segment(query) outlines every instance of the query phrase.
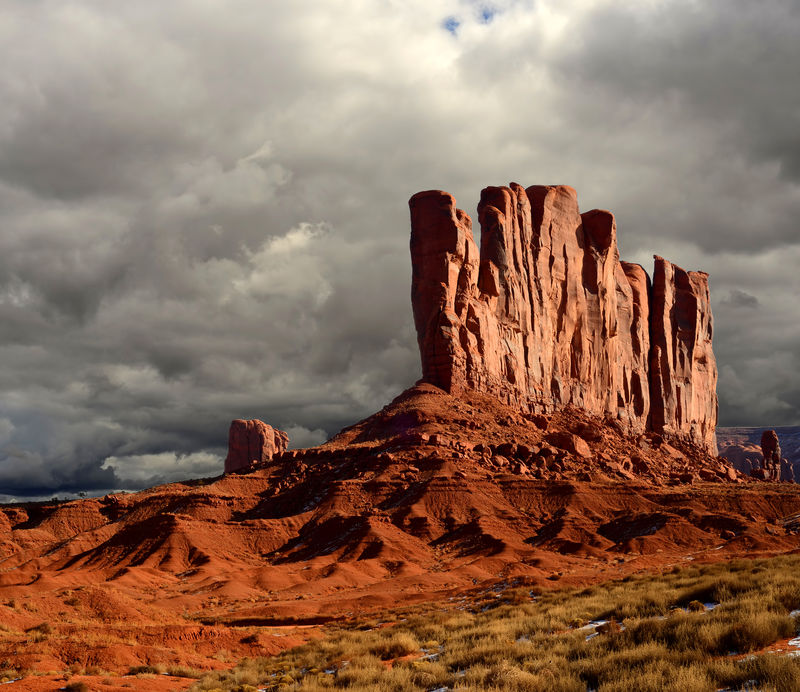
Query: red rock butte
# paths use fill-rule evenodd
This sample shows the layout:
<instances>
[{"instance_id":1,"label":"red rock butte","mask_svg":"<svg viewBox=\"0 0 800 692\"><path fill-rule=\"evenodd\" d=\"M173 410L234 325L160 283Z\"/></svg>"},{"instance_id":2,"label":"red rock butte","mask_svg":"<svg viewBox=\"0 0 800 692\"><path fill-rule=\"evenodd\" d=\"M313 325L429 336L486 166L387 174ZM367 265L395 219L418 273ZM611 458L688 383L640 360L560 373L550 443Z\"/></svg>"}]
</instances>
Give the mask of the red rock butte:
<instances>
[{"instance_id":1,"label":"red rock butte","mask_svg":"<svg viewBox=\"0 0 800 692\"><path fill-rule=\"evenodd\" d=\"M477 213L481 229L479 250L472 233L472 221L447 192L434 190L417 193L409 201L411 216L412 303L422 363L422 380L455 395L467 389L491 395L525 412L550 412L571 405L619 422L628 433L654 432L716 454L717 372L712 346L712 326L707 273L687 271L657 256L652 281L640 265L619 261L614 215L601 209L580 214L575 190L567 186L521 186L512 182L509 187L487 187L482 191Z\"/></svg>"},{"instance_id":2,"label":"red rock butte","mask_svg":"<svg viewBox=\"0 0 800 692\"><path fill-rule=\"evenodd\" d=\"M248 470L256 464L269 462L274 456L284 454L288 445L288 433L278 430L260 420L250 420L236 419L231 422L229 431L228 454L225 460L224 470L226 474Z\"/></svg>"}]
</instances>

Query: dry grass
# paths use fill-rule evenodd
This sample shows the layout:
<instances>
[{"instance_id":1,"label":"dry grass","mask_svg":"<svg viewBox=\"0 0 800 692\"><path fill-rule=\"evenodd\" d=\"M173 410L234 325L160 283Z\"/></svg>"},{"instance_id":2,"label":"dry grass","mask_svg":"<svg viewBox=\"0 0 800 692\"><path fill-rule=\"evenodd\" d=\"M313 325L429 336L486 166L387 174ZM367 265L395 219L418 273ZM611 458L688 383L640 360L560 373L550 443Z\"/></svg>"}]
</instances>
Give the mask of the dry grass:
<instances>
[{"instance_id":1,"label":"dry grass","mask_svg":"<svg viewBox=\"0 0 800 692\"><path fill-rule=\"evenodd\" d=\"M49 638L53 631L52 627L48 622L44 622L25 630L28 635L29 642L37 643L44 641Z\"/></svg>"},{"instance_id":2,"label":"dry grass","mask_svg":"<svg viewBox=\"0 0 800 692\"><path fill-rule=\"evenodd\" d=\"M69 692L89 692L89 686L85 683L80 681L68 683L65 687L61 688Z\"/></svg>"},{"instance_id":3,"label":"dry grass","mask_svg":"<svg viewBox=\"0 0 800 692\"><path fill-rule=\"evenodd\" d=\"M166 669L166 673L171 676L185 678L200 678L205 674L204 671L188 666L178 665L173 666L168 666Z\"/></svg>"},{"instance_id":4,"label":"dry grass","mask_svg":"<svg viewBox=\"0 0 800 692\"><path fill-rule=\"evenodd\" d=\"M69 673L73 675L94 676L99 676L108 675L108 671L99 666L94 665L84 666L77 663L72 663L68 669Z\"/></svg>"},{"instance_id":5,"label":"dry grass","mask_svg":"<svg viewBox=\"0 0 800 692\"><path fill-rule=\"evenodd\" d=\"M9 681L18 679L24 676L23 672L15 668L0 667L0 684L9 682Z\"/></svg>"},{"instance_id":6,"label":"dry grass","mask_svg":"<svg viewBox=\"0 0 800 692\"><path fill-rule=\"evenodd\" d=\"M763 561L744 561L681 569L664 575L635 577L579 590L539 591L519 588L484 595L459 609L418 608L392 614L393 626L378 628L360 623L329 630L325 637L274 657L242 661L233 670L205 675L192 690L245 690L247 685L271 689L430 690L445 687L455 690L522 690L624 692L634 689L643 692L712 692L723 688L740 689L747 684L761 690L800 691L800 659L772 654L743 657L796 634L798 624L789 612L800 608L800 557L786 556ZM595 628L581 628L592 620L611 620L588 640Z\"/></svg>"},{"instance_id":7,"label":"dry grass","mask_svg":"<svg viewBox=\"0 0 800 692\"><path fill-rule=\"evenodd\" d=\"M21 634L20 630L5 623L0 622L0 634L6 634L12 636L16 636Z\"/></svg>"}]
</instances>

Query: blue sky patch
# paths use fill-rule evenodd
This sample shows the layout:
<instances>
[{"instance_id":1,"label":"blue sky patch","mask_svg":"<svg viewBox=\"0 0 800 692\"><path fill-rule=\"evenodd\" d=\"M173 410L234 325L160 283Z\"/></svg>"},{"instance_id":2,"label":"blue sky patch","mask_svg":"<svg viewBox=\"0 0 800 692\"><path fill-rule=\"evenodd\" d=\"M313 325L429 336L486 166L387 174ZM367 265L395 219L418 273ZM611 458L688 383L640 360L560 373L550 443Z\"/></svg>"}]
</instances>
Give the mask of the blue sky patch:
<instances>
[{"instance_id":1,"label":"blue sky patch","mask_svg":"<svg viewBox=\"0 0 800 692\"><path fill-rule=\"evenodd\" d=\"M484 5L479 8L478 17L479 21L484 24L487 24L491 22L497 12L497 9L491 6Z\"/></svg>"},{"instance_id":2,"label":"blue sky patch","mask_svg":"<svg viewBox=\"0 0 800 692\"><path fill-rule=\"evenodd\" d=\"M461 24L461 23L455 16L451 16L444 19L442 23L443 28L447 31L456 36L457 30Z\"/></svg>"}]
</instances>

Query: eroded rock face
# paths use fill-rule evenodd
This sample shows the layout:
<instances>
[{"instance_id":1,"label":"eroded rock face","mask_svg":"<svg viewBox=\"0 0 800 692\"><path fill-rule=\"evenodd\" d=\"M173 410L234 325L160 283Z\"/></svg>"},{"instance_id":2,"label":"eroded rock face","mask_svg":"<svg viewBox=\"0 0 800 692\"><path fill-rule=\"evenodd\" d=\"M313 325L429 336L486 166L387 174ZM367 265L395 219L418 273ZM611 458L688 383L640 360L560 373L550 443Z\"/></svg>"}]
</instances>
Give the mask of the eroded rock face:
<instances>
[{"instance_id":1,"label":"eroded rock face","mask_svg":"<svg viewBox=\"0 0 800 692\"><path fill-rule=\"evenodd\" d=\"M508 187L488 187L482 193L477 212L481 227L480 252L474 240L471 220L446 191L426 191L411 197L412 303L422 361L423 380L453 393L466 389L487 393L526 412L548 412L569 404L618 420L633 433L650 429L715 451L716 397L716 367L711 347L712 326L706 274L684 271L658 257L653 288L643 267L619 261L614 216L608 211L594 210L580 215L575 190L566 186L535 186L525 189L513 183Z\"/></svg>"},{"instance_id":2,"label":"eroded rock face","mask_svg":"<svg viewBox=\"0 0 800 692\"><path fill-rule=\"evenodd\" d=\"M716 452L715 431L717 417L717 369L712 347L712 334L713 330L707 274L703 272L688 272L660 257L656 257L651 304L651 345L650 368L651 400L651 427L669 436L700 444Z\"/></svg>"},{"instance_id":3,"label":"eroded rock face","mask_svg":"<svg viewBox=\"0 0 800 692\"><path fill-rule=\"evenodd\" d=\"M282 454L288 446L288 433L278 430L259 420L246 420L238 419L231 422L229 433L228 453L225 462L225 474L241 471L249 468L256 464L271 460L275 455Z\"/></svg>"}]
</instances>

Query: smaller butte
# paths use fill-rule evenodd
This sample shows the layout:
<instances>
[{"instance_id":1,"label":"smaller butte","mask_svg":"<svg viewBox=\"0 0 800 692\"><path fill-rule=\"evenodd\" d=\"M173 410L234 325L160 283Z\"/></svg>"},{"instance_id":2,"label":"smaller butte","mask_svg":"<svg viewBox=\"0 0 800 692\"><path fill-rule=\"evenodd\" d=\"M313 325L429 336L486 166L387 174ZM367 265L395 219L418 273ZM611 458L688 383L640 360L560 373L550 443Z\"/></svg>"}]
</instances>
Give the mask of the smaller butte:
<instances>
[{"instance_id":1,"label":"smaller butte","mask_svg":"<svg viewBox=\"0 0 800 692\"><path fill-rule=\"evenodd\" d=\"M229 433L228 453L225 460L224 471L227 474L246 471L261 463L270 461L273 457L281 455L287 449L289 437L287 433L276 429L260 420L255 419L251 420L236 419L231 422Z\"/></svg>"}]
</instances>

